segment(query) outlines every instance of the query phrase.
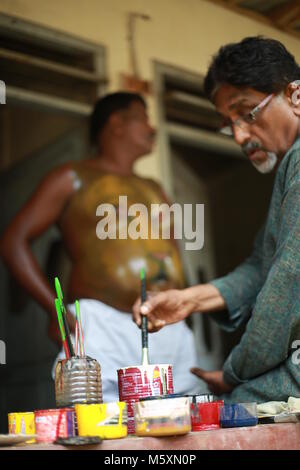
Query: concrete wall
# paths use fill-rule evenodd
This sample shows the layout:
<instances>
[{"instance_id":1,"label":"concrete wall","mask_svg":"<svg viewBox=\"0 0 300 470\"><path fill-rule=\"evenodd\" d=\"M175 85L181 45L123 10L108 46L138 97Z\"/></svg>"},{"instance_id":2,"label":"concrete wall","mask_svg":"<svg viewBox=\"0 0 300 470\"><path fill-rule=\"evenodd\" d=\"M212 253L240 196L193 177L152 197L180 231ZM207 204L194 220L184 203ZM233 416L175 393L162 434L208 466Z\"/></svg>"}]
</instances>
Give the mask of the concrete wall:
<instances>
[{"instance_id":1,"label":"concrete wall","mask_svg":"<svg viewBox=\"0 0 300 470\"><path fill-rule=\"evenodd\" d=\"M204 75L211 57L222 44L232 41L237 41L248 35L262 34L281 40L300 62L300 41L266 25L236 14L203 0L0 0L0 12L6 13L104 45L107 51L107 73L109 80L109 91L119 89L121 85L120 79L121 73L131 73L127 37L127 13L132 11L151 15L151 21L138 20L136 27L136 49L139 68L143 78L153 81L153 59ZM7 307L9 301L8 294L15 291L2 283L0 287L2 302L1 309L8 314L0 317L0 336L15 347L8 348L7 368L0 369L0 431L5 432L7 411L53 406L54 396L53 383L50 391L50 371L54 353L50 340L46 338L46 318L42 317L37 305L28 304L25 314L19 316ZM23 183L28 174L39 176L50 169L44 165L59 163L58 156L68 159L76 153L79 157L81 153L80 142L74 142L72 138L68 142L55 145L31 160L24 159L6 183L10 190L10 200L14 202L13 211L17 209L16 205L21 204ZM161 179L158 152L149 157L138 162L137 169L140 174ZM157 104L153 96L149 96L150 115L155 125L157 121ZM43 259L47 240L42 240L36 249ZM30 144L39 144L32 151L40 147L42 134L39 134L37 143L30 135ZM23 350L19 353L19 338L22 338ZM0 263L0 277L4 275L4 268ZM32 177L29 184L33 187L36 180ZM3 227L8 221L2 215ZM35 332L33 341L30 329Z\"/></svg>"},{"instance_id":2,"label":"concrete wall","mask_svg":"<svg viewBox=\"0 0 300 470\"><path fill-rule=\"evenodd\" d=\"M120 89L120 74L130 72L130 66L127 37L127 12L138 12L151 16L151 21L138 20L136 24L136 47L138 63L142 78L153 80L153 59L199 73L204 75L211 57L223 43L237 41L246 36L262 34L282 41L300 63L300 41L295 38L257 21L240 15L204 0L55 0L0 0L0 12L13 15L102 44L107 47L109 90ZM138 161L137 170L141 175L152 176L160 180L158 155L154 153L151 157ZM150 97L149 101L150 115L154 123L156 122L156 109L154 100Z\"/></svg>"},{"instance_id":3,"label":"concrete wall","mask_svg":"<svg viewBox=\"0 0 300 470\"><path fill-rule=\"evenodd\" d=\"M73 129L78 129L86 128L87 135L87 124L86 119L58 113L47 113L37 109L20 106L7 105L0 107L0 171L3 171L35 153L39 150L54 142Z\"/></svg>"}]
</instances>

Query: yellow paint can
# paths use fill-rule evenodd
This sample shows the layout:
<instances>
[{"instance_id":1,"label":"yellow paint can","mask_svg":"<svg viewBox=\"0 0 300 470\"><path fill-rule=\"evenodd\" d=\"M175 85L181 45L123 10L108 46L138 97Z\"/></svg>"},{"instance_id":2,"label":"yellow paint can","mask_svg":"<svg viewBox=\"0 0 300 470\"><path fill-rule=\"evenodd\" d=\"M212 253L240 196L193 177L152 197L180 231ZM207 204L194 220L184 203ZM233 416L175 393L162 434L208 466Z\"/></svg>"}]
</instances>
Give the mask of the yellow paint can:
<instances>
[{"instance_id":1,"label":"yellow paint can","mask_svg":"<svg viewBox=\"0 0 300 470\"><path fill-rule=\"evenodd\" d=\"M35 427L34 412L16 412L8 414L8 422L9 434L18 434L35 435ZM33 439L26 442L28 444L37 442Z\"/></svg>"},{"instance_id":2,"label":"yellow paint can","mask_svg":"<svg viewBox=\"0 0 300 470\"><path fill-rule=\"evenodd\" d=\"M78 433L79 436L98 436L104 439L115 439L122 438L127 436L127 406L125 402L113 402L115 403L93 404L75 404L75 410L77 419Z\"/></svg>"}]
</instances>

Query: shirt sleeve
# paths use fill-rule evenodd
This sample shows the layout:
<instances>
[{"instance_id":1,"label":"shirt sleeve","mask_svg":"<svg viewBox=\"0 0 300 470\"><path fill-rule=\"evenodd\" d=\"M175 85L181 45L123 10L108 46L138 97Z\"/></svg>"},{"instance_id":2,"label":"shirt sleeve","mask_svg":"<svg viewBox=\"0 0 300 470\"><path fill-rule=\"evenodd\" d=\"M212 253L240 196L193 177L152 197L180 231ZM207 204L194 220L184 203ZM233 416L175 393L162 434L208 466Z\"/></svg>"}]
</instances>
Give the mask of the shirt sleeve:
<instances>
[{"instance_id":1,"label":"shirt sleeve","mask_svg":"<svg viewBox=\"0 0 300 470\"><path fill-rule=\"evenodd\" d=\"M224 365L224 378L228 383L236 385L269 371L285 361L289 355L292 342L300 335L300 195L300 182L298 181L291 186L281 202L278 238L272 264L264 284L258 296L250 319L245 332L240 342L233 350Z\"/></svg>"},{"instance_id":2,"label":"shirt sleeve","mask_svg":"<svg viewBox=\"0 0 300 470\"><path fill-rule=\"evenodd\" d=\"M237 385L230 394L224 394L219 397L227 403L232 403L255 402L262 403L272 401L283 401L287 402L289 397L295 397L299 396L300 384L299 362L300 353L294 348L287 361L259 376L244 382Z\"/></svg>"},{"instance_id":3,"label":"shirt sleeve","mask_svg":"<svg viewBox=\"0 0 300 470\"><path fill-rule=\"evenodd\" d=\"M257 235L255 240L252 254L240 265L232 272L224 277L209 282L217 288L224 299L226 304L227 312L221 312L211 313L210 316L218 323L220 327L227 331L233 331L239 327L243 322L249 318L255 302L257 295L263 284L261 267L262 261L262 247L265 227L263 226Z\"/></svg>"}]
</instances>

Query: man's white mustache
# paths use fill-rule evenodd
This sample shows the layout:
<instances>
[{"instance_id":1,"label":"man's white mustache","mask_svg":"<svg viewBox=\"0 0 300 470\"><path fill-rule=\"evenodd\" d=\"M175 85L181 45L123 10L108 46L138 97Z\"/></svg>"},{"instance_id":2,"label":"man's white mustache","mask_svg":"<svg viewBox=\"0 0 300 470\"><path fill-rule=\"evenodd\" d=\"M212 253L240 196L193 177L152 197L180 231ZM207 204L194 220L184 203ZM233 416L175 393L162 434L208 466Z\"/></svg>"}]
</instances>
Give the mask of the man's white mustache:
<instances>
[{"instance_id":1,"label":"man's white mustache","mask_svg":"<svg viewBox=\"0 0 300 470\"><path fill-rule=\"evenodd\" d=\"M249 142L243 145L242 144L242 149L245 154L248 155L254 150L256 150L263 149L262 145L258 142Z\"/></svg>"}]
</instances>

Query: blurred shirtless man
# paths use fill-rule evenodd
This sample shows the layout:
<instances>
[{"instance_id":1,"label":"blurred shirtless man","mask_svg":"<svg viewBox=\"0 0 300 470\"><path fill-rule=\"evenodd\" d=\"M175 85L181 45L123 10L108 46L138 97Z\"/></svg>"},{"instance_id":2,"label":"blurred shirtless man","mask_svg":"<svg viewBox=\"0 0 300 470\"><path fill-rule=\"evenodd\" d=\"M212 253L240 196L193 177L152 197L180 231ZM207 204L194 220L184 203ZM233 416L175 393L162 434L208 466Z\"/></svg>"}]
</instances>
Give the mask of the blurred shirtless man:
<instances>
[{"instance_id":1,"label":"blurred shirtless man","mask_svg":"<svg viewBox=\"0 0 300 470\"><path fill-rule=\"evenodd\" d=\"M161 188L154 181L136 176L133 172L134 163L139 158L151 152L154 142L155 132L149 123L145 103L142 97L134 93L118 92L106 96L97 102L91 117L90 128L91 141L97 149L96 158L64 164L53 171L43 180L32 197L8 227L1 241L1 253L8 267L19 282L49 314L49 337L61 344L54 303L53 279L48 280L41 271L31 251L30 243L53 224L58 224L72 264L67 300L72 303L79 298L82 315L86 354L97 359L101 363L104 401L118 400L116 369L141 363L141 342L140 331L132 321L130 312L133 304L140 291L139 273L142 267L146 268L148 290L158 290L170 288L182 288L184 284L183 275L178 250L174 240L129 239L108 238L100 240L96 228L100 220L96 213L99 204L112 204L116 209L116 229L120 230L118 223L125 218L132 219L126 214L119 214L119 195L127 196L127 204L142 203L149 209L152 203L162 204L166 200ZM177 393L192 391L197 385L197 380L189 371L189 367L197 363L193 335L184 322L170 326L149 338L150 363L171 363L174 367L174 388ZM70 325L74 329L74 306L70 303L68 316Z\"/></svg>"}]
</instances>

